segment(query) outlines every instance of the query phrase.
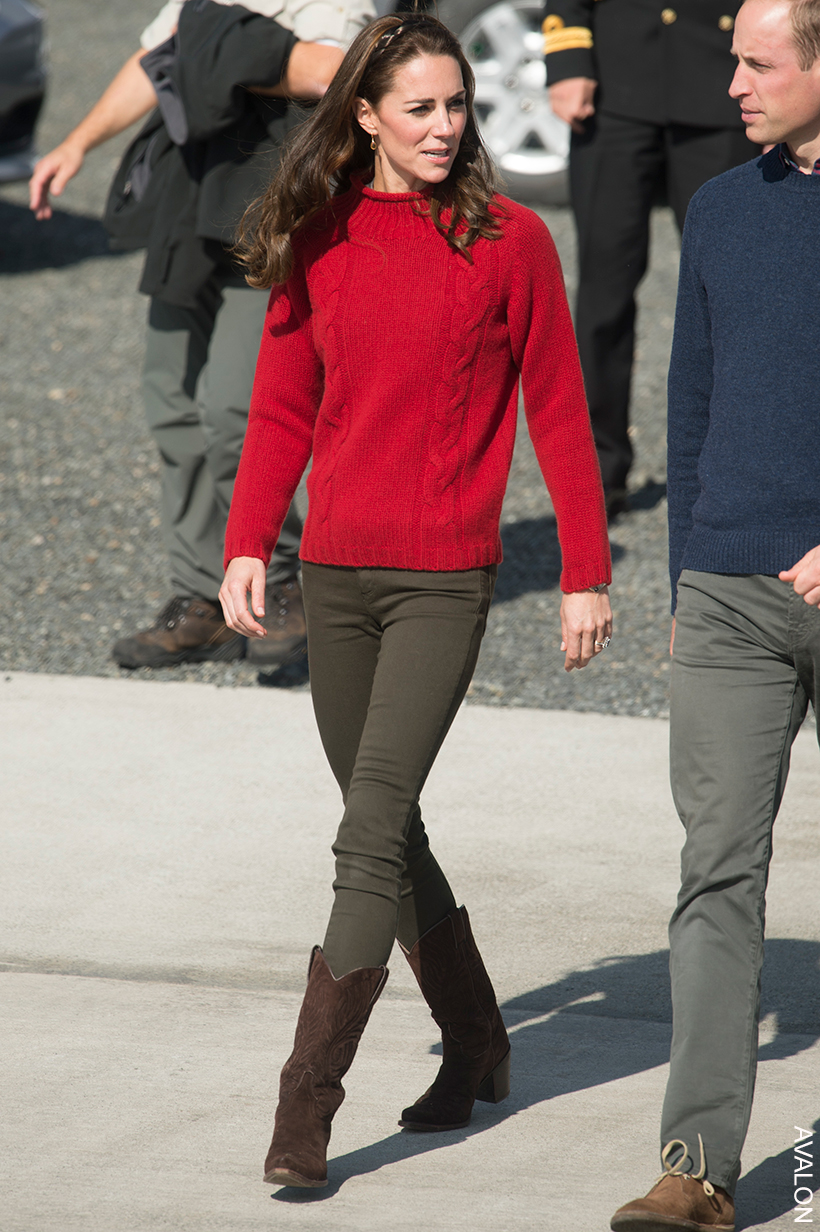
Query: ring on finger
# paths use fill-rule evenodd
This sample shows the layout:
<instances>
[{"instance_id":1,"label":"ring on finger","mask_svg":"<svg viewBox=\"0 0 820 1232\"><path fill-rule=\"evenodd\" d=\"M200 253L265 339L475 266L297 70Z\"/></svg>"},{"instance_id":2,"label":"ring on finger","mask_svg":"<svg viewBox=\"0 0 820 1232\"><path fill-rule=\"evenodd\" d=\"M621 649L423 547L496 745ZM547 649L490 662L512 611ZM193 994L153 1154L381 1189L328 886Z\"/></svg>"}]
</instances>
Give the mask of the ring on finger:
<instances>
[{"instance_id":1,"label":"ring on finger","mask_svg":"<svg viewBox=\"0 0 820 1232\"><path fill-rule=\"evenodd\" d=\"M595 641L594 645L602 650L606 649L611 643L611 638L607 636L602 642Z\"/></svg>"}]
</instances>

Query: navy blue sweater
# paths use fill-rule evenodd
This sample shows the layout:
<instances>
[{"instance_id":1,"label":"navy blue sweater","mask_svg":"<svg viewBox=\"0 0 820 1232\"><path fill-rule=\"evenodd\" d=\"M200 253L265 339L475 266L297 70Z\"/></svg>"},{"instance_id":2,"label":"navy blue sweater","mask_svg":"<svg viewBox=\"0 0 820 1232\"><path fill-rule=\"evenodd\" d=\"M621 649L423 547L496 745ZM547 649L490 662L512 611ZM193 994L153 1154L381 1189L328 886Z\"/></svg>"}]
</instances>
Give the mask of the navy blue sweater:
<instances>
[{"instance_id":1,"label":"navy blue sweater","mask_svg":"<svg viewBox=\"0 0 820 1232\"><path fill-rule=\"evenodd\" d=\"M820 543L820 175L805 175L784 166L776 150L709 181L691 200L684 231L674 340L669 375L668 477L671 580L674 610L677 581L682 568L715 573L776 575Z\"/></svg>"}]
</instances>

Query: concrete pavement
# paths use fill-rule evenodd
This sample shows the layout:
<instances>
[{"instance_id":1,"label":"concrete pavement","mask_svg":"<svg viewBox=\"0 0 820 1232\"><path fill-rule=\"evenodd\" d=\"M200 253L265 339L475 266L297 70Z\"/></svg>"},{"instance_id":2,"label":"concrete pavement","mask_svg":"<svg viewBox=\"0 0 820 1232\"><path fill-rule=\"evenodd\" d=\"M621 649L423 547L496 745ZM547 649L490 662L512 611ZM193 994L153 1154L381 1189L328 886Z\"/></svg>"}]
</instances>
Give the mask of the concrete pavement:
<instances>
[{"instance_id":1,"label":"concrete pavement","mask_svg":"<svg viewBox=\"0 0 820 1232\"><path fill-rule=\"evenodd\" d=\"M435 850L470 914L514 1039L513 1093L502 1106L479 1105L470 1129L449 1135L410 1135L395 1126L402 1106L423 1091L435 1069L436 1031L399 953L346 1084L349 1095L334 1124L328 1189L311 1193L266 1188L260 1182L279 1068L289 1050L311 944L320 941L330 901L331 839L339 813L338 794L320 750L307 695L193 684L9 674L0 678L3 824L0 845L1 996L0 1227L5 1232L91 1232L300 1230L604 1230L615 1206L647 1190L657 1171L657 1131L670 1029L664 930L675 894L680 831L667 787L665 722L565 712L469 707L460 714L424 794L424 809ZM739 1195L739 1227L792 1228L794 1125L820 1128L820 923L817 913L819 763L812 729L799 736L784 809L778 823L770 889L762 1063Z\"/></svg>"}]
</instances>

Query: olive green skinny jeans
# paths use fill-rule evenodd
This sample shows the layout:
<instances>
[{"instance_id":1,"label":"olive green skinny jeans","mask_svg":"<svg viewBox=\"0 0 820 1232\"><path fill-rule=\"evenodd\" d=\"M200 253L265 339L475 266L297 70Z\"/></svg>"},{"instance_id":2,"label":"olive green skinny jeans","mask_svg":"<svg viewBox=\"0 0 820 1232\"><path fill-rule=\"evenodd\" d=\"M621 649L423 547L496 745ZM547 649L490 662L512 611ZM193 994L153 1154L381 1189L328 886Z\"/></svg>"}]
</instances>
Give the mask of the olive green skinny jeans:
<instances>
[{"instance_id":1,"label":"olive green skinny jeans","mask_svg":"<svg viewBox=\"0 0 820 1232\"><path fill-rule=\"evenodd\" d=\"M475 666L495 583L496 566L461 572L430 572L326 566L302 562L313 705L324 749L342 792L345 808L333 849L336 861L335 898L322 950L337 979L353 969L387 963L396 935L407 949L456 906L450 886L431 852L419 805L420 792L469 685Z\"/></svg>"}]
</instances>

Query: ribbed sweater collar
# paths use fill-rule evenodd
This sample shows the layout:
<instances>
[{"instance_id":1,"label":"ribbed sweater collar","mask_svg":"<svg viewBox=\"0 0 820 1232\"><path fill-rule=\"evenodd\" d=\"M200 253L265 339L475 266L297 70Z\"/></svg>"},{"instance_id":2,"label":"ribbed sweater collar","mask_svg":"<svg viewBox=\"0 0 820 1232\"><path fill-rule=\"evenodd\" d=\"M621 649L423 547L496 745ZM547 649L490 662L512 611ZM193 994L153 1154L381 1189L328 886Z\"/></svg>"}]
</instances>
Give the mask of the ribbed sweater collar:
<instances>
[{"instance_id":1,"label":"ribbed sweater collar","mask_svg":"<svg viewBox=\"0 0 820 1232\"><path fill-rule=\"evenodd\" d=\"M787 191L802 193L820 192L820 174L803 174L800 170L785 163L780 155L779 146L775 147L760 158L756 165L763 173L763 178L767 183L780 182Z\"/></svg>"},{"instance_id":2,"label":"ribbed sweater collar","mask_svg":"<svg viewBox=\"0 0 820 1232\"><path fill-rule=\"evenodd\" d=\"M364 183L360 177L353 175L351 179L351 193L365 198L369 200L391 204L399 204L410 201L423 201L429 198L430 190L414 191L407 191L400 193L390 193L377 191L371 186Z\"/></svg>"},{"instance_id":3,"label":"ribbed sweater collar","mask_svg":"<svg viewBox=\"0 0 820 1232\"><path fill-rule=\"evenodd\" d=\"M422 208L429 198L429 191L394 193L379 192L362 183L360 179L354 176L349 190L338 199L343 204L352 231L364 230L371 239L386 239L422 233L432 225L427 210Z\"/></svg>"}]
</instances>

